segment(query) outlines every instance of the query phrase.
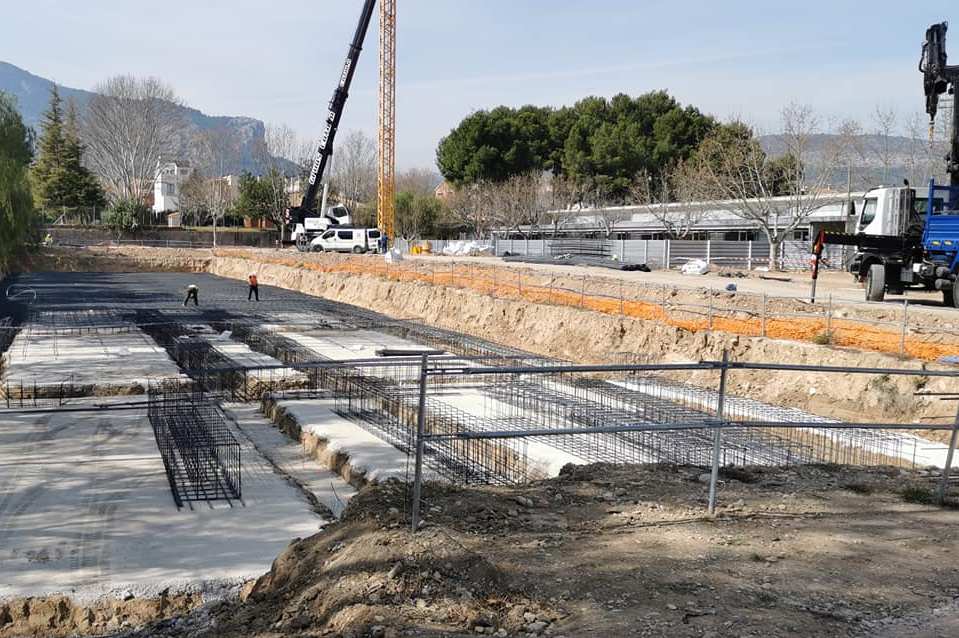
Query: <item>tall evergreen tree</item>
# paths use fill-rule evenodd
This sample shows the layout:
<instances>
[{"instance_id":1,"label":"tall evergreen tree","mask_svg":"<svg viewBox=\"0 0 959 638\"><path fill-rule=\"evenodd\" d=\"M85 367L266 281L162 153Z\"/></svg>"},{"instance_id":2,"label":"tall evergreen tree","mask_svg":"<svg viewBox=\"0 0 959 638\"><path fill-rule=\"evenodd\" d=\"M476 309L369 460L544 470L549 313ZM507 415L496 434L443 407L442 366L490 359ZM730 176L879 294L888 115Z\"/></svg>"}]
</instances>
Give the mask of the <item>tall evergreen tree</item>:
<instances>
[{"instance_id":1,"label":"tall evergreen tree","mask_svg":"<svg viewBox=\"0 0 959 638\"><path fill-rule=\"evenodd\" d=\"M41 132L37 145L38 155L32 170L36 197L41 208L57 208L68 205L66 200L69 194L69 188L66 164L66 142L64 134L62 100L56 85L52 85L49 109L42 115Z\"/></svg>"},{"instance_id":2,"label":"tall evergreen tree","mask_svg":"<svg viewBox=\"0 0 959 638\"><path fill-rule=\"evenodd\" d=\"M69 99L64 127L65 157L66 177L69 187L65 205L80 207L105 206L106 198L103 190L97 179L88 168L83 165L83 155L86 149L79 135L78 117L74 101Z\"/></svg>"},{"instance_id":3,"label":"tall evergreen tree","mask_svg":"<svg viewBox=\"0 0 959 638\"><path fill-rule=\"evenodd\" d=\"M95 177L81 164L85 148L79 136L77 112L74 103L70 100L64 117L63 101L55 84L51 90L50 104L41 121L41 133L38 143L38 155L32 170L36 198L40 206L45 209L69 208L105 205L105 197Z\"/></svg>"}]
</instances>

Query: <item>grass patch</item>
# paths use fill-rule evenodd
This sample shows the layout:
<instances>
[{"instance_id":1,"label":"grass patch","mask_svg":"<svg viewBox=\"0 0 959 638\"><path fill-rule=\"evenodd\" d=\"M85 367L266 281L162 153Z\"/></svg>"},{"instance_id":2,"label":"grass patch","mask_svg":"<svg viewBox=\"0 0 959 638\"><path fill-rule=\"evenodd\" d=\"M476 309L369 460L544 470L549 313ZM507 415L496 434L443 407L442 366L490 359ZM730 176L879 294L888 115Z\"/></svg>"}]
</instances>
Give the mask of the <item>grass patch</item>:
<instances>
[{"instance_id":1,"label":"grass patch","mask_svg":"<svg viewBox=\"0 0 959 638\"><path fill-rule=\"evenodd\" d=\"M824 331L815 335L812 339L813 343L820 345L829 345L833 343L834 336L832 331Z\"/></svg>"},{"instance_id":2,"label":"grass patch","mask_svg":"<svg viewBox=\"0 0 959 638\"><path fill-rule=\"evenodd\" d=\"M911 486L904 488L901 492L901 496L904 501L915 504L930 505L936 503L936 497L932 489L920 486Z\"/></svg>"},{"instance_id":3,"label":"grass patch","mask_svg":"<svg viewBox=\"0 0 959 638\"><path fill-rule=\"evenodd\" d=\"M865 495L869 495L874 492L874 488L868 484L852 482L841 485L845 489L851 491L857 494Z\"/></svg>"}]
</instances>

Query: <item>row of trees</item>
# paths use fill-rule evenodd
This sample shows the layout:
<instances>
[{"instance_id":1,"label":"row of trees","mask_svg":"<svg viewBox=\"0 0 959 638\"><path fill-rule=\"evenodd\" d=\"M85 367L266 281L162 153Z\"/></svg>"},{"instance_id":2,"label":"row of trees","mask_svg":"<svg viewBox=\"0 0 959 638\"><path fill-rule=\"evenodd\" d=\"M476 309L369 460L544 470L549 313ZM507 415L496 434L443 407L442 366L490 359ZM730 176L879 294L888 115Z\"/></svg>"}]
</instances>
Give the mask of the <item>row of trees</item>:
<instances>
[{"instance_id":1,"label":"row of trees","mask_svg":"<svg viewBox=\"0 0 959 638\"><path fill-rule=\"evenodd\" d=\"M570 107L554 108L530 106L515 109L504 107L474 113L467 117L440 142L437 151L437 164L444 178L459 187L480 182L501 182L512 176L546 171L570 179L586 192L598 191L608 198L624 198L637 174L645 172L658 177L666 167L687 160L706 136L718 126L717 121L691 106L683 106L663 90L634 97L622 94L609 99L591 96Z\"/></svg>"}]
</instances>

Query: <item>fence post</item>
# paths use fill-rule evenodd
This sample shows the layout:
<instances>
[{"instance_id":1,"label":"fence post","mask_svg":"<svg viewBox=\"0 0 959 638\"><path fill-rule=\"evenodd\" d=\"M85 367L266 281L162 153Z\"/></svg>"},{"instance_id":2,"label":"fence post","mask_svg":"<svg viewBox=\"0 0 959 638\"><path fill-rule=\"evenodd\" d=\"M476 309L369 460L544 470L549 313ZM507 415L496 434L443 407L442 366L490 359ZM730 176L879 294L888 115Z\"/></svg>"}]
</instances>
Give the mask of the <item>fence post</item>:
<instances>
[{"instance_id":1,"label":"fence post","mask_svg":"<svg viewBox=\"0 0 959 638\"><path fill-rule=\"evenodd\" d=\"M421 359L421 364L416 436L414 480L411 513L411 531L416 532L419 526L420 520L421 494L422 490L422 471L424 447L424 440L426 399L428 354L422 354Z\"/></svg>"},{"instance_id":2,"label":"fence post","mask_svg":"<svg viewBox=\"0 0 959 638\"><path fill-rule=\"evenodd\" d=\"M826 318L826 330L827 334L831 334L832 330L832 295L830 294L827 301Z\"/></svg>"},{"instance_id":3,"label":"fence post","mask_svg":"<svg viewBox=\"0 0 959 638\"><path fill-rule=\"evenodd\" d=\"M620 280L620 313L622 317L624 314L624 285L622 280Z\"/></svg>"},{"instance_id":4,"label":"fence post","mask_svg":"<svg viewBox=\"0 0 959 638\"><path fill-rule=\"evenodd\" d=\"M752 240L748 240L747 253L747 270L752 270L752 256L753 244Z\"/></svg>"},{"instance_id":5,"label":"fence post","mask_svg":"<svg viewBox=\"0 0 959 638\"><path fill-rule=\"evenodd\" d=\"M903 307L899 352L900 356L905 356L905 344L908 327L908 314L909 300L905 299Z\"/></svg>"},{"instance_id":6,"label":"fence post","mask_svg":"<svg viewBox=\"0 0 959 638\"><path fill-rule=\"evenodd\" d=\"M938 497L938 501L940 505L944 504L947 491L952 462L957 443L959 439L959 408L957 408L957 413L955 419L945 462L942 474Z\"/></svg>"},{"instance_id":7,"label":"fence post","mask_svg":"<svg viewBox=\"0 0 959 638\"><path fill-rule=\"evenodd\" d=\"M707 333L710 333L712 329L713 319L713 309L712 294L707 292Z\"/></svg>"},{"instance_id":8,"label":"fence post","mask_svg":"<svg viewBox=\"0 0 959 638\"><path fill-rule=\"evenodd\" d=\"M717 422L713 439L713 451L709 490L708 513L714 516L716 504L716 493L722 441L721 433L724 417L724 407L726 383L728 368L728 350L724 349L723 354L716 417Z\"/></svg>"},{"instance_id":9,"label":"fence post","mask_svg":"<svg viewBox=\"0 0 959 638\"><path fill-rule=\"evenodd\" d=\"M553 295L554 278L551 276L550 278L548 291L547 304L551 304Z\"/></svg>"},{"instance_id":10,"label":"fence post","mask_svg":"<svg viewBox=\"0 0 959 638\"><path fill-rule=\"evenodd\" d=\"M760 336L765 338L766 334L766 326L767 304L767 293L763 292L762 296L761 319L761 332Z\"/></svg>"},{"instance_id":11,"label":"fence post","mask_svg":"<svg viewBox=\"0 0 959 638\"><path fill-rule=\"evenodd\" d=\"M624 262L626 261L625 233L621 235L621 249L620 260Z\"/></svg>"},{"instance_id":12,"label":"fence post","mask_svg":"<svg viewBox=\"0 0 959 638\"><path fill-rule=\"evenodd\" d=\"M665 320L667 317L667 311L666 307L667 299L667 288L666 284L663 284L662 293L662 300L661 302L663 319Z\"/></svg>"},{"instance_id":13,"label":"fence post","mask_svg":"<svg viewBox=\"0 0 959 638\"><path fill-rule=\"evenodd\" d=\"M671 240L666 238L664 246L664 255L665 269L668 270L670 269L670 260Z\"/></svg>"},{"instance_id":14,"label":"fence post","mask_svg":"<svg viewBox=\"0 0 959 638\"><path fill-rule=\"evenodd\" d=\"M711 240L707 238L706 243L706 257L705 262L706 260L707 265L710 264L711 258Z\"/></svg>"},{"instance_id":15,"label":"fence post","mask_svg":"<svg viewBox=\"0 0 959 638\"><path fill-rule=\"evenodd\" d=\"M650 240L647 239L643 240L643 262L647 264L648 265L649 258L648 257L648 251L649 241Z\"/></svg>"},{"instance_id":16,"label":"fence post","mask_svg":"<svg viewBox=\"0 0 959 638\"><path fill-rule=\"evenodd\" d=\"M580 308L584 307L586 280L587 278L585 274L583 275L581 293Z\"/></svg>"}]
</instances>

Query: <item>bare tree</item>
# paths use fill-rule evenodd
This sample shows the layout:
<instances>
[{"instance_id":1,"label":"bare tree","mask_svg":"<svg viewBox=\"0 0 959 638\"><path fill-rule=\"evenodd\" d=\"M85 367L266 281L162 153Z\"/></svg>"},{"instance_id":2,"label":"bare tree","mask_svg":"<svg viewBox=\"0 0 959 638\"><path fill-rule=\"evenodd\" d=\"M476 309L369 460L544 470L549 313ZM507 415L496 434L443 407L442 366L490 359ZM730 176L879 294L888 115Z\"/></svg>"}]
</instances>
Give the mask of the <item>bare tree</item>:
<instances>
[{"instance_id":1,"label":"bare tree","mask_svg":"<svg viewBox=\"0 0 959 638\"><path fill-rule=\"evenodd\" d=\"M499 194L495 184L488 182L478 182L458 189L449 201L448 205L451 217L471 230L477 239L483 239L488 238L492 229L496 225Z\"/></svg>"},{"instance_id":2,"label":"bare tree","mask_svg":"<svg viewBox=\"0 0 959 638\"><path fill-rule=\"evenodd\" d=\"M948 129L947 118L940 118L939 125L934 128L930 129L927 115L923 112L916 112L905 122L905 132L908 139L908 144L904 160L908 178L915 187L919 188L926 184L932 179L942 182L946 181L947 177L944 170L945 164L942 160L948 152Z\"/></svg>"},{"instance_id":3,"label":"bare tree","mask_svg":"<svg viewBox=\"0 0 959 638\"><path fill-rule=\"evenodd\" d=\"M300 194L303 187L305 160L309 155L310 145L299 138L293 129L284 124L271 124L266 127L265 146L261 149L259 161L264 172L260 179L266 183L270 195L266 217L274 226L280 229L281 242L286 236L286 210L299 202L292 201Z\"/></svg>"},{"instance_id":4,"label":"bare tree","mask_svg":"<svg viewBox=\"0 0 959 638\"><path fill-rule=\"evenodd\" d=\"M433 195L435 189L442 181L442 177L434 170L426 168L412 168L399 173L396 177L396 189L397 193L406 191L418 195Z\"/></svg>"},{"instance_id":5,"label":"bare tree","mask_svg":"<svg viewBox=\"0 0 959 638\"><path fill-rule=\"evenodd\" d=\"M893 140L896 131L897 121L897 112L891 107L884 107L878 104L874 110L872 117L874 128L874 134L870 146L870 154L881 167L880 184L889 185L890 173L896 156Z\"/></svg>"},{"instance_id":6,"label":"bare tree","mask_svg":"<svg viewBox=\"0 0 959 638\"><path fill-rule=\"evenodd\" d=\"M87 106L82 128L82 136L88 148L86 159L105 184L112 198L145 202L153 187L158 159L174 153L181 119L177 108L180 104L171 88L156 78L138 79L128 74L111 78L97 86Z\"/></svg>"},{"instance_id":7,"label":"bare tree","mask_svg":"<svg viewBox=\"0 0 959 638\"><path fill-rule=\"evenodd\" d=\"M234 190L225 178L225 173L231 153L229 138L224 131L214 130L200 133L194 142L197 165L196 173L204 176L199 194L205 211L214 225L221 223L228 209L233 203L235 196Z\"/></svg>"},{"instance_id":8,"label":"bare tree","mask_svg":"<svg viewBox=\"0 0 959 638\"><path fill-rule=\"evenodd\" d=\"M564 227L581 213L574 207L580 200L578 184L573 179L563 176L552 175L549 180L549 184L544 194L547 200L546 213L551 229L552 235L555 237L559 230Z\"/></svg>"},{"instance_id":9,"label":"bare tree","mask_svg":"<svg viewBox=\"0 0 959 638\"><path fill-rule=\"evenodd\" d=\"M637 176L630 190L631 197L638 204L645 205L645 210L661 225L668 238L681 239L686 237L708 217L709 207L701 196L701 189L698 183L699 177L696 171L683 163L665 168L656 178L645 172Z\"/></svg>"},{"instance_id":10,"label":"bare tree","mask_svg":"<svg viewBox=\"0 0 959 638\"><path fill-rule=\"evenodd\" d=\"M358 129L347 133L337 145L332 164L331 185L347 205L353 207L369 202L375 197L377 190L377 152L376 141Z\"/></svg>"},{"instance_id":11,"label":"bare tree","mask_svg":"<svg viewBox=\"0 0 959 638\"><path fill-rule=\"evenodd\" d=\"M782 136L788 161L770 161L755 138L730 143L715 135L708 137L701 148L696 166L700 181L714 206L740 218L754 223L762 229L770 245L769 269L778 270L777 258L783 241L798 227L806 223L812 213L826 204L842 200L844 196L835 194L830 188L829 179L836 167L841 165L842 151L838 142L815 154L811 153L811 140L818 130L818 118L810 107L793 103L782 109ZM777 193L784 193L784 197L777 197Z\"/></svg>"}]
</instances>

